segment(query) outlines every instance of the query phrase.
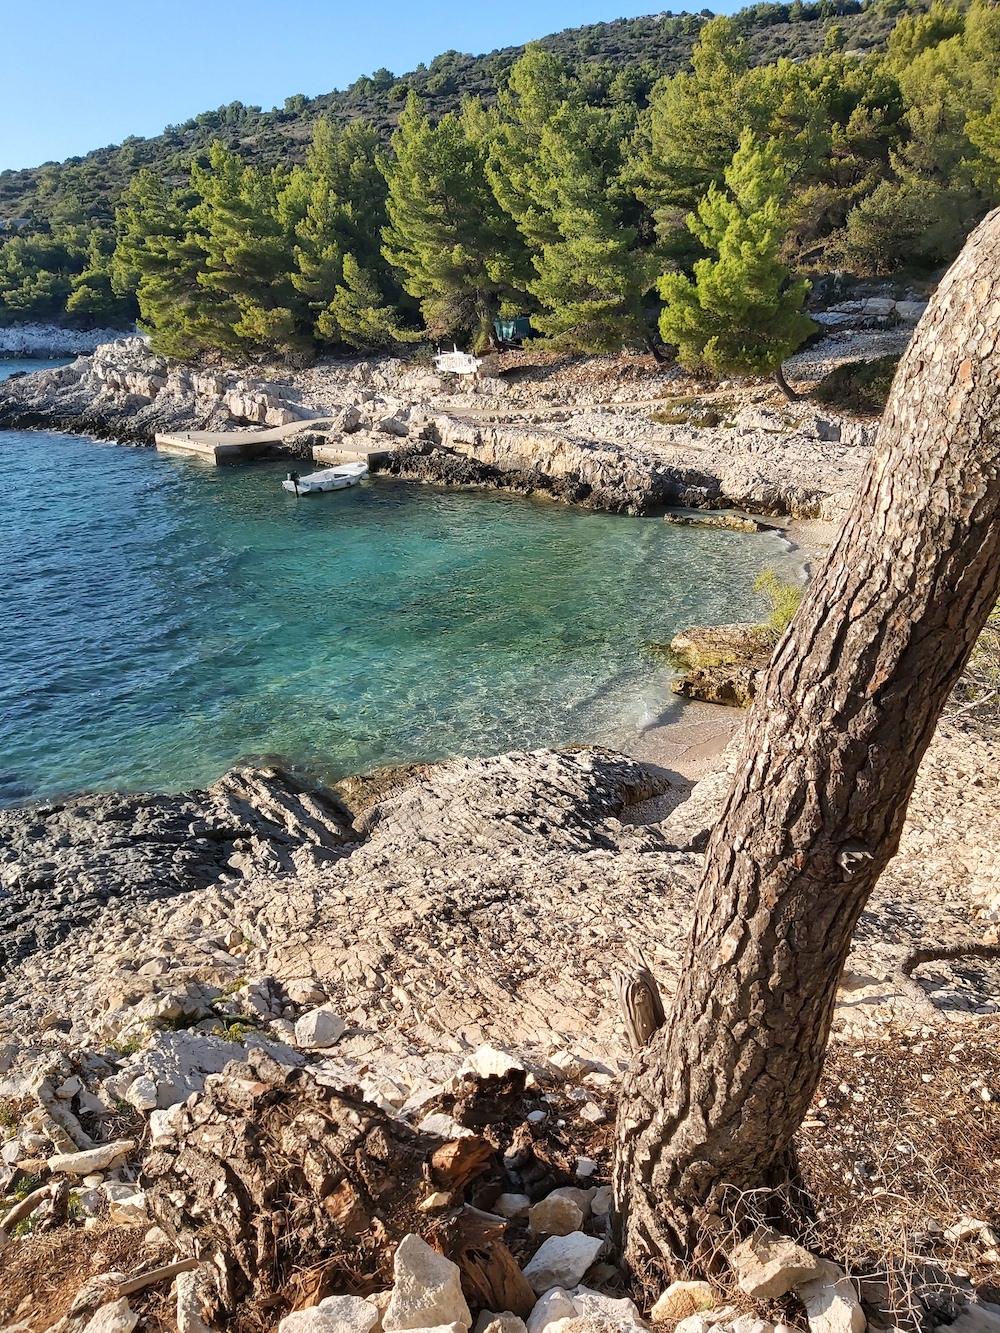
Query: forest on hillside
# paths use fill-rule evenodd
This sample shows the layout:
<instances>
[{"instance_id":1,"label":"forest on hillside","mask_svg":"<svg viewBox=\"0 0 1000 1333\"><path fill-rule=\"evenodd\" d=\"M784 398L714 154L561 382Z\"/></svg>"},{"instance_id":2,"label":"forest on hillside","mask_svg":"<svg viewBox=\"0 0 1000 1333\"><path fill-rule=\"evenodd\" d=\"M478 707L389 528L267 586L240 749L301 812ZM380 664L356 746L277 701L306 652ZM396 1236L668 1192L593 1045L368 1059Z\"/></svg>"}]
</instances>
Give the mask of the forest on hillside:
<instances>
[{"instance_id":1,"label":"forest on hillside","mask_svg":"<svg viewBox=\"0 0 1000 1333\"><path fill-rule=\"evenodd\" d=\"M772 370L813 328L804 312L808 274L840 267L858 274L929 273L951 258L1000 193L1000 8L986 0L926 8L896 0L810 4L760 4L731 18L659 16L571 31L515 52L474 59L452 53L400 81L386 70L326 98L290 99L281 113L235 105L169 130L157 140L136 140L71 163L0 176L0 211L15 205L0 247L0 319L54 319L82 323L141 321L161 351L188 357L215 350L237 359L287 358L449 336L481 348L493 340L496 319L529 315L533 332L558 347L593 352L664 342L687 362L721 369Z\"/></svg>"}]
</instances>

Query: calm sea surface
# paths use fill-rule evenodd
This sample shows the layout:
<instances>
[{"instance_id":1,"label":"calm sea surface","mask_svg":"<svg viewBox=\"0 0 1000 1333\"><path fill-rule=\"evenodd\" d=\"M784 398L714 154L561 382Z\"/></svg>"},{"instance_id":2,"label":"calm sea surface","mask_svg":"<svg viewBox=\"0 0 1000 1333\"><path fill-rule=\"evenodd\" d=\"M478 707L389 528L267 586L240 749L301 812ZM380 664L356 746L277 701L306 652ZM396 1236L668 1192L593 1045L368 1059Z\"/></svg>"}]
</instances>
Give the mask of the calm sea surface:
<instances>
[{"instance_id":1,"label":"calm sea surface","mask_svg":"<svg viewBox=\"0 0 1000 1333\"><path fill-rule=\"evenodd\" d=\"M344 492L296 500L281 489L283 465L217 468L56 433L0 431L0 802L82 788L183 788L209 782L242 756L280 755L328 779L388 763L596 740L626 744L668 706L670 672L643 647L687 625L744 619L761 613L749 585L763 566L796 567L778 537L676 528L654 519L629 519L488 492L446 491L378 477Z\"/></svg>"}]
</instances>

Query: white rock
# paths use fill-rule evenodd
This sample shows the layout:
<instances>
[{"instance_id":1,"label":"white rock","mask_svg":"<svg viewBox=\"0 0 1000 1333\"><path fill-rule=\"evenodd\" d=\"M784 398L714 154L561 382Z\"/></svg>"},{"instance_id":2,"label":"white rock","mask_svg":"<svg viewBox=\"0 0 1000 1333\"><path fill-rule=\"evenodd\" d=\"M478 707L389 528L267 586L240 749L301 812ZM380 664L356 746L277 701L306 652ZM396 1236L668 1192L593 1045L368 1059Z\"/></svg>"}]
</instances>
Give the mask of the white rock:
<instances>
[{"instance_id":1,"label":"white rock","mask_svg":"<svg viewBox=\"0 0 1000 1333\"><path fill-rule=\"evenodd\" d=\"M130 1085L125 1095L125 1099L137 1110L141 1112L147 1112L156 1109L158 1102L158 1089L155 1079L148 1073L135 1079Z\"/></svg>"},{"instance_id":2,"label":"white rock","mask_svg":"<svg viewBox=\"0 0 1000 1333\"><path fill-rule=\"evenodd\" d=\"M827 1261L820 1260L821 1272L814 1280L798 1284L795 1291L805 1307L811 1333L864 1333L867 1322L852 1282L838 1266Z\"/></svg>"},{"instance_id":3,"label":"white rock","mask_svg":"<svg viewBox=\"0 0 1000 1333\"><path fill-rule=\"evenodd\" d=\"M533 1290L540 1295L554 1287L571 1288L579 1284L586 1272L595 1260L603 1242L598 1238L588 1236L578 1231L565 1236L553 1236L546 1240L522 1271Z\"/></svg>"},{"instance_id":4,"label":"white rock","mask_svg":"<svg viewBox=\"0 0 1000 1333\"><path fill-rule=\"evenodd\" d=\"M759 1227L750 1238L735 1247L729 1258L737 1274L739 1288L753 1299L775 1299L784 1295L797 1285L821 1274L822 1261L788 1237L768 1227Z\"/></svg>"},{"instance_id":5,"label":"white rock","mask_svg":"<svg viewBox=\"0 0 1000 1333\"><path fill-rule=\"evenodd\" d=\"M502 1217L509 1219L526 1215L531 1205L529 1196L517 1193L503 1193L496 1199L491 1211Z\"/></svg>"},{"instance_id":6,"label":"white rock","mask_svg":"<svg viewBox=\"0 0 1000 1333\"><path fill-rule=\"evenodd\" d=\"M527 1333L541 1333L548 1325L561 1320L575 1317L576 1311L573 1301L567 1292L559 1287L553 1287L540 1296L530 1313L527 1322Z\"/></svg>"},{"instance_id":7,"label":"white rock","mask_svg":"<svg viewBox=\"0 0 1000 1333\"><path fill-rule=\"evenodd\" d=\"M65 1100L70 1100L81 1092L83 1086L82 1081L76 1074L67 1079L55 1089L55 1097Z\"/></svg>"},{"instance_id":8,"label":"white rock","mask_svg":"<svg viewBox=\"0 0 1000 1333\"><path fill-rule=\"evenodd\" d=\"M409 429L407 424L396 417L384 417L378 422L377 431L384 434L399 437L406 437L409 433Z\"/></svg>"},{"instance_id":9,"label":"white rock","mask_svg":"<svg viewBox=\"0 0 1000 1333\"><path fill-rule=\"evenodd\" d=\"M638 1328L643 1330L645 1326L636 1305L628 1298L616 1299L583 1286L578 1286L569 1293L578 1316L592 1319L601 1324L626 1329Z\"/></svg>"},{"instance_id":10,"label":"white rock","mask_svg":"<svg viewBox=\"0 0 1000 1333\"><path fill-rule=\"evenodd\" d=\"M468 1060L467 1068L481 1077L502 1076L512 1071L521 1071L525 1066L515 1057L507 1052L489 1045L483 1045L476 1050Z\"/></svg>"},{"instance_id":11,"label":"white rock","mask_svg":"<svg viewBox=\"0 0 1000 1333\"><path fill-rule=\"evenodd\" d=\"M607 1118L607 1114L605 1110L592 1101L588 1101L581 1109L579 1113L580 1118L590 1123L595 1124L604 1123Z\"/></svg>"},{"instance_id":12,"label":"white rock","mask_svg":"<svg viewBox=\"0 0 1000 1333\"><path fill-rule=\"evenodd\" d=\"M607 1185L598 1187L590 1200L591 1210L594 1216L606 1216L613 1210L614 1204L613 1188Z\"/></svg>"},{"instance_id":13,"label":"white rock","mask_svg":"<svg viewBox=\"0 0 1000 1333\"><path fill-rule=\"evenodd\" d=\"M564 1186L553 1189L546 1198L567 1198L576 1204L582 1212L584 1221L591 1216L591 1195L597 1191L590 1189L585 1189L575 1186Z\"/></svg>"},{"instance_id":14,"label":"white rock","mask_svg":"<svg viewBox=\"0 0 1000 1333\"><path fill-rule=\"evenodd\" d=\"M295 1025L295 1037L297 1045L304 1049L326 1049L335 1045L345 1031L346 1023L330 1006L322 1006L309 1012L298 1019Z\"/></svg>"},{"instance_id":15,"label":"white rock","mask_svg":"<svg viewBox=\"0 0 1000 1333\"><path fill-rule=\"evenodd\" d=\"M525 1323L521 1318L509 1311L499 1313L483 1310L474 1325L473 1333L527 1333Z\"/></svg>"},{"instance_id":16,"label":"white rock","mask_svg":"<svg viewBox=\"0 0 1000 1333\"><path fill-rule=\"evenodd\" d=\"M706 1281L675 1281L663 1292L651 1309L650 1318L655 1322L679 1321L715 1305L714 1291Z\"/></svg>"},{"instance_id":17,"label":"white rock","mask_svg":"<svg viewBox=\"0 0 1000 1333\"><path fill-rule=\"evenodd\" d=\"M213 1333L205 1319L205 1312L198 1288L200 1274L198 1270L189 1270L178 1275L176 1279L176 1313L177 1333Z\"/></svg>"},{"instance_id":18,"label":"white rock","mask_svg":"<svg viewBox=\"0 0 1000 1333\"><path fill-rule=\"evenodd\" d=\"M457 1138L473 1136L474 1131L463 1126L450 1115L442 1112L428 1114L420 1121L418 1127L422 1131L449 1140L453 1140Z\"/></svg>"},{"instance_id":19,"label":"white rock","mask_svg":"<svg viewBox=\"0 0 1000 1333\"><path fill-rule=\"evenodd\" d=\"M161 1148L171 1146L176 1140L175 1117L175 1108L165 1109L156 1109L151 1112L149 1119L150 1147L155 1148Z\"/></svg>"},{"instance_id":20,"label":"white rock","mask_svg":"<svg viewBox=\"0 0 1000 1333\"><path fill-rule=\"evenodd\" d=\"M379 1309L370 1301L354 1296L338 1295L325 1298L317 1306L290 1314L282 1319L278 1327L279 1333L370 1333L379 1320Z\"/></svg>"},{"instance_id":21,"label":"white rock","mask_svg":"<svg viewBox=\"0 0 1000 1333\"><path fill-rule=\"evenodd\" d=\"M588 1179L594 1174L598 1167L598 1163L592 1159L580 1156L577 1160L575 1175L582 1179Z\"/></svg>"},{"instance_id":22,"label":"white rock","mask_svg":"<svg viewBox=\"0 0 1000 1333\"><path fill-rule=\"evenodd\" d=\"M383 1320L385 1333L406 1329L423 1329L446 1324L457 1324L467 1331L473 1321L461 1288L460 1275L457 1265L433 1249L417 1235L411 1233L402 1240L394 1256L394 1284L392 1298Z\"/></svg>"},{"instance_id":23,"label":"white rock","mask_svg":"<svg viewBox=\"0 0 1000 1333\"><path fill-rule=\"evenodd\" d=\"M573 1199L551 1195L532 1206L528 1212L529 1228L533 1235L558 1236L566 1236L579 1231L584 1219L583 1211Z\"/></svg>"},{"instance_id":24,"label":"white rock","mask_svg":"<svg viewBox=\"0 0 1000 1333\"><path fill-rule=\"evenodd\" d=\"M774 1333L774 1325L768 1321L748 1315L740 1315L729 1324L733 1333Z\"/></svg>"},{"instance_id":25,"label":"white rock","mask_svg":"<svg viewBox=\"0 0 1000 1333\"><path fill-rule=\"evenodd\" d=\"M109 1198L108 1215L110 1221L117 1225L147 1226L150 1220L147 1211L145 1193L140 1191L123 1198Z\"/></svg>"},{"instance_id":26,"label":"white rock","mask_svg":"<svg viewBox=\"0 0 1000 1333\"><path fill-rule=\"evenodd\" d=\"M138 1321L138 1317L132 1310L127 1299L122 1299L102 1305L85 1326L83 1333L131 1333Z\"/></svg>"},{"instance_id":27,"label":"white rock","mask_svg":"<svg viewBox=\"0 0 1000 1333\"><path fill-rule=\"evenodd\" d=\"M85 1176L93 1172L104 1171L121 1161L137 1146L132 1139L115 1141L89 1150L73 1153L55 1154L48 1159L49 1168L55 1174L61 1174Z\"/></svg>"},{"instance_id":28,"label":"white rock","mask_svg":"<svg viewBox=\"0 0 1000 1333\"><path fill-rule=\"evenodd\" d=\"M713 1327L712 1323L702 1315L694 1314L683 1319L675 1326L674 1333L710 1333Z\"/></svg>"}]
</instances>

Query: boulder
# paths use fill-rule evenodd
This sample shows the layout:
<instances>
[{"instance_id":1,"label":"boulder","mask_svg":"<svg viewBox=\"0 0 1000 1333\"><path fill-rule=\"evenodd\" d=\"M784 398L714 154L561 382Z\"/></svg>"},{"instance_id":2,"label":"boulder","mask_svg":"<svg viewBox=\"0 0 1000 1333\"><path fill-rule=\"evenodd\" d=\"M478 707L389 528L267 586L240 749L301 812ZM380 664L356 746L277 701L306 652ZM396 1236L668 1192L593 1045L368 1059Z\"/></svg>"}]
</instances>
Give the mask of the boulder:
<instances>
[{"instance_id":1,"label":"boulder","mask_svg":"<svg viewBox=\"0 0 1000 1333\"><path fill-rule=\"evenodd\" d=\"M991 1304L989 1310L977 1302L965 1306L951 1324L938 1327L937 1333L1000 1333L1000 1308Z\"/></svg>"},{"instance_id":2,"label":"boulder","mask_svg":"<svg viewBox=\"0 0 1000 1333\"><path fill-rule=\"evenodd\" d=\"M377 430L380 433L401 438L409 435L409 429L407 423L395 417L390 416L382 418L378 423Z\"/></svg>"},{"instance_id":3,"label":"boulder","mask_svg":"<svg viewBox=\"0 0 1000 1333\"><path fill-rule=\"evenodd\" d=\"M131 1333L138 1321L138 1317L132 1310L126 1297L102 1305L85 1326L83 1333Z\"/></svg>"},{"instance_id":4,"label":"boulder","mask_svg":"<svg viewBox=\"0 0 1000 1333\"><path fill-rule=\"evenodd\" d=\"M282 1319L278 1327L278 1333L370 1333L379 1320L379 1311L374 1304L362 1298L348 1295L336 1295L324 1299L316 1306L295 1312Z\"/></svg>"},{"instance_id":5,"label":"boulder","mask_svg":"<svg viewBox=\"0 0 1000 1333\"><path fill-rule=\"evenodd\" d=\"M394 1257L394 1284L392 1296L383 1320L384 1333L394 1333L398 1330L419 1329L455 1324L468 1331L473 1320L461 1288L460 1273L457 1265L433 1249L420 1237L412 1233L402 1239Z\"/></svg>"},{"instance_id":6,"label":"boulder","mask_svg":"<svg viewBox=\"0 0 1000 1333\"><path fill-rule=\"evenodd\" d=\"M536 1294L541 1295L554 1287L568 1289L577 1286L597 1257L603 1243L600 1239L577 1231L564 1236L552 1236L544 1242L522 1271L524 1276Z\"/></svg>"},{"instance_id":7,"label":"boulder","mask_svg":"<svg viewBox=\"0 0 1000 1333\"><path fill-rule=\"evenodd\" d=\"M584 1214L578 1203L569 1198L550 1195L530 1208L528 1213L529 1229L533 1235L552 1236L563 1237L579 1230L584 1220Z\"/></svg>"},{"instance_id":8,"label":"boulder","mask_svg":"<svg viewBox=\"0 0 1000 1333\"><path fill-rule=\"evenodd\" d=\"M789 1238L768 1227L759 1227L750 1238L736 1247L729 1258L737 1275L740 1290L753 1299L777 1299L801 1283L819 1275L822 1270L822 1261Z\"/></svg>"},{"instance_id":9,"label":"boulder","mask_svg":"<svg viewBox=\"0 0 1000 1333\"><path fill-rule=\"evenodd\" d=\"M535 1304L527 1319L527 1333L539 1333L555 1322L575 1317L576 1309L573 1301L568 1292L559 1287L553 1287L540 1297Z\"/></svg>"},{"instance_id":10,"label":"boulder","mask_svg":"<svg viewBox=\"0 0 1000 1333\"><path fill-rule=\"evenodd\" d=\"M837 1265L824 1260L816 1260L820 1272L812 1280L797 1284L796 1293L805 1307L811 1333L864 1333L867 1323L853 1283Z\"/></svg>"},{"instance_id":11,"label":"boulder","mask_svg":"<svg viewBox=\"0 0 1000 1333\"><path fill-rule=\"evenodd\" d=\"M715 1305L715 1297L712 1287L705 1281L675 1281L663 1292L652 1308L650 1316L654 1322L677 1322Z\"/></svg>"},{"instance_id":12,"label":"boulder","mask_svg":"<svg viewBox=\"0 0 1000 1333\"><path fill-rule=\"evenodd\" d=\"M345 1031L346 1025L343 1019L329 1006L322 1006L308 1012L298 1019L295 1025L295 1039L298 1046L304 1049L326 1049L335 1045Z\"/></svg>"}]
</instances>

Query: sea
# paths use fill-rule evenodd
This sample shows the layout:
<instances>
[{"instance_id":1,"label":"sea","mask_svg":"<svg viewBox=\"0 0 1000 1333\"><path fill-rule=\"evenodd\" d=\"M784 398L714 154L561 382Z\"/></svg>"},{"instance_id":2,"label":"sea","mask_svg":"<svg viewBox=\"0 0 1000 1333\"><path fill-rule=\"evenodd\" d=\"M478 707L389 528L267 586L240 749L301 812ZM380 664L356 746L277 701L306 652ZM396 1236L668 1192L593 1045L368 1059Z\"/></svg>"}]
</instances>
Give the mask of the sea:
<instances>
[{"instance_id":1,"label":"sea","mask_svg":"<svg viewBox=\"0 0 1000 1333\"><path fill-rule=\"evenodd\" d=\"M624 748L678 710L669 663L653 647L686 626L759 618L763 610L750 585L768 565L795 578L797 563L781 536L689 528L489 491L441 488L376 476L351 489L297 499L281 488L286 466L270 462L218 468L85 437L42 431L0 433L0 805L83 790L184 790L209 784L237 760L278 760L322 781L387 765L595 741ZM55 363L0 362L0 376Z\"/></svg>"}]
</instances>

